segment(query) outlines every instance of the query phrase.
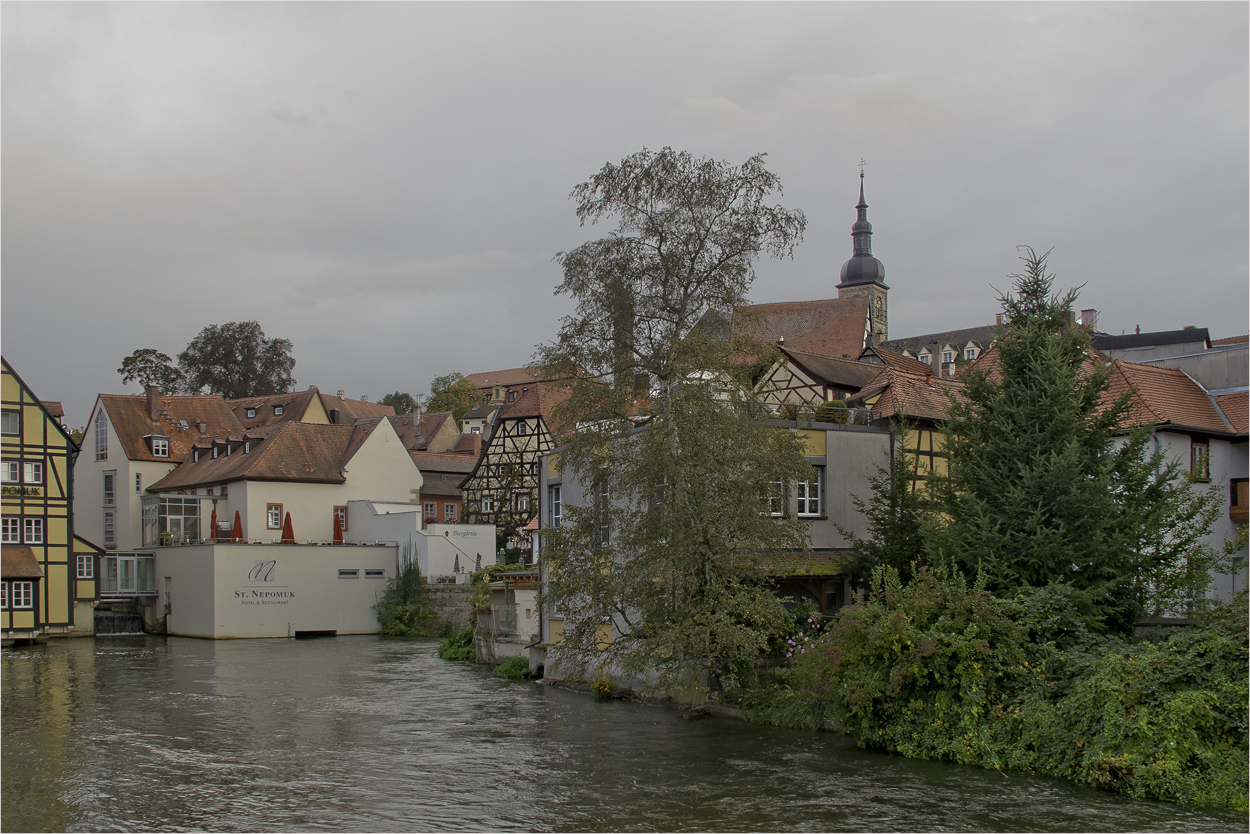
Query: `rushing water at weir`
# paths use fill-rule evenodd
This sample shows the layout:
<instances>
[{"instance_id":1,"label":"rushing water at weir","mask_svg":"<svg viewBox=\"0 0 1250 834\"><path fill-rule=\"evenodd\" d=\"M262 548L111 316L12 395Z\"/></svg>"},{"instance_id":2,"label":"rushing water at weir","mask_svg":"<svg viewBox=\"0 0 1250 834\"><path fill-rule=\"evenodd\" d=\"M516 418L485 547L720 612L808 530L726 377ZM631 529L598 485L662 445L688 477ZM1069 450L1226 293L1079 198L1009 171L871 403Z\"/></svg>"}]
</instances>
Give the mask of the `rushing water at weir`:
<instances>
[{"instance_id":1,"label":"rushing water at weir","mask_svg":"<svg viewBox=\"0 0 1250 834\"><path fill-rule=\"evenodd\" d=\"M842 735L782 730L715 718L688 722L675 710L624 703L603 703L551 687L493 679L486 668L439 660L433 642L351 637L306 641L274 640L207 641L177 638L122 637L66 640L3 652L1 825L5 831L76 830L402 830L507 829L619 831L864 830L1245 831L1246 815L1133 800L1052 779L912 760L862 751Z\"/></svg>"}]
</instances>

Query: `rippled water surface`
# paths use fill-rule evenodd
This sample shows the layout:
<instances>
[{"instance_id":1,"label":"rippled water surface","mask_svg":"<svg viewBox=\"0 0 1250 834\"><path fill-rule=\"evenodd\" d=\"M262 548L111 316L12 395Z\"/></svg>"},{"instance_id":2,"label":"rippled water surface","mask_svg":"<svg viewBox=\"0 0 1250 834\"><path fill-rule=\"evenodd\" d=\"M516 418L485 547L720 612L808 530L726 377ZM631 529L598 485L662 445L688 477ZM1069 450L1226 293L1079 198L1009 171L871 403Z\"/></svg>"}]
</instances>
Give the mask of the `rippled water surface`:
<instances>
[{"instance_id":1,"label":"rippled water surface","mask_svg":"<svg viewBox=\"0 0 1250 834\"><path fill-rule=\"evenodd\" d=\"M861 751L842 735L781 730L721 719L687 721L671 709L603 702L548 687L493 679L485 668L439 660L433 642L351 637L304 641L276 640L206 641L176 638L134 637L66 640L3 652L0 826L6 831L75 830L342 830L375 831L486 829L626 831L952 830L985 831L1246 831L1247 816L1133 800L1045 778L911 760Z\"/></svg>"}]
</instances>

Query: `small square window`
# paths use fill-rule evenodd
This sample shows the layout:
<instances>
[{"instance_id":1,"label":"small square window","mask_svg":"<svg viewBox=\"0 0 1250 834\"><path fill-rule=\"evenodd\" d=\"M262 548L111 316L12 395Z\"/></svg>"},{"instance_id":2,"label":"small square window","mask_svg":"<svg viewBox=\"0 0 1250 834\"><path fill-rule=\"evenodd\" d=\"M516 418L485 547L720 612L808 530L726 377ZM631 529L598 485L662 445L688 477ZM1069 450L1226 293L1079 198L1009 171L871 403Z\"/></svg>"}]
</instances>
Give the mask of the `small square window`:
<instances>
[{"instance_id":1,"label":"small square window","mask_svg":"<svg viewBox=\"0 0 1250 834\"><path fill-rule=\"evenodd\" d=\"M81 554L77 556L77 578L82 579L89 580L94 578L94 557L86 554Z\"/></svg>"},{"instance_id":2,"label":"small square window","mask_svg":"<svg viewBox=\"0 0 1250 834\"><path fill-rule=\"evenodd\" d=\"M8 609L8 599L9 583L7 582L0 582L0 609Z\"/></svg>"},{"instance_id":3,"label":"small square window","mask_svg":"<svg viewBox=\"0 0 1250 834\"><path fill-rule=\"evenodd\" d=\"M965 358L969 361L975 360L977 357L977 350L974 348L967 348L965 352Z\"/></svg>"},{"instance_id":4,"label":"small square window","mask_svg":"<svg viewBox=\"0 0 1250 834\"><path fill-rule=\"evenodd\" d=\"M255 408L248 408L245 412L246 418L249 419L255 418L257 412Z\"/></svg>"},{"instance_id":5,"label":"small square window","mask_svg":"<svg viewBox=\"0 0 1250 834\"><path fill-rule=\"evenodd\" d=\"M42 484L44 480L44 467L42 462L24 462L23 467L23 482L29 484Z\"/></svg>"},{"instance_id":6,"label":"small square window","mask_svg":"<svg viewBox=\"0 0 1250 834\"><path fill-rule=\"evenodd\" d=\"M152 454L156 457L169 457L169 442L168 438L152 438Z\"/></svg>"},{"instance_id":7,"label":"small square window","mask_svg":"<svg viewBox=\"0 0 1250 834\"><path fill-rule=\"evenodd\" d=\"M457 521L457 513L458 509L456 504L452 503L444 503L444 517L446 522L451 523Z\"/></svg>"},{"instance_id":8,"label":"small square window","mask_svg":"<svg viewBox=\"0 0 1250 834\"><path fill-rule=\"evenodd\" d=\"M2 480L6 483L14 483L18 482L19 468L17 461L4 461L0 470L2 473Z\"/></svg>"},{"instance_id":9,"label":"small square window","mask_svg":"<svg viewBox=\"0 0 1250 834\"><path fill-rule=\"evenodd\" d=\"M481 434L481 426L472 426L470 430L470 434Z\"/></svg>"},{"instance_id":10,"label":"small square window","mask_svg":"<svg viewBox=\"0 0 1250 834\"><path fill-rule=\"evenodd\" d=\"M224 484L220 488L220 496L224 498L228 496L228 485Z\"/></svg>"},{"instance_id":11,"label":"small square window","mask_svg":"<svg viewBox=\"0 0 1250 834\"><path fill-rule=\"evenodd\" d=\"M284 406L273 406L273 412L275 416L279 416L283 415L284 411Z\"/></svg>"},{"instance_id":12,"label":"small square window","mask_svg":"<svg viewBox=\"0 0 1250 834\"><path fill-rule=\"evenodd\" d=\"M17 435L20 431L20 414L16 411L5 410L0 415L0 433L7 435Z\"/></svg>"},{"instance_id":13,"label":"small square window","mask_svg":"<svg viewBox=\"0 0 1250 834\"><path fill-rule=\"evenodd\" d=\"M437 516L437 506L436 502L424 502L423 509L424 517L426 521L434 521Z\"/></svg>"},{"instance_id":14,"label":"small square window","mask_svg":"<svg viewBox=\"0 0 1250 834\"><path fill-rule=\"evenodd\" d=\"M485 514L490 514L494 512L494 499L492 495L487 494L482 496L480 503L481 507L481 512Z\"/></svg>"},{"instance_id":15,"label":"small square window","mask_svg":"<svg viewBox=\"0 0 1250 834\"><path fill-rule=\"evenodd\" d=\"M20 543L20 520L16 517L4 517L0 522L0 542L8 544L15 544Z\"/></svg>"}]
</instances>

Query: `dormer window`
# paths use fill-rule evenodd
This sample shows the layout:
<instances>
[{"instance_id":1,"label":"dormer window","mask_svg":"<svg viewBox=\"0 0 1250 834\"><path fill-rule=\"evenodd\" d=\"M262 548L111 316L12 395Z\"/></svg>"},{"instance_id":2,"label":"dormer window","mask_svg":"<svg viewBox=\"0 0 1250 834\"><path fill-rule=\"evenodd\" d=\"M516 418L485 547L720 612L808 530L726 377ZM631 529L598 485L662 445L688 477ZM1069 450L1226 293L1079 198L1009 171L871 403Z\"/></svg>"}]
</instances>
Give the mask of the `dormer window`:
<instances>
[{"instance_id":1,"label":"dormer window","mask_svg":"<svg viewBox=\"0 0 1250 834\"><path fill-rule=\"evenodd\" d=\"M212 446L212 456L215 460L219 454L220 448L216 446Z\"/></svg>"},{"instance_id":2,"label":"dormer window","mask_svg":"<svg viewBox=\"0 0 1250 834\"><path fill-rule=\"evenodd\" d=\"M281 416L284 412L284 406L278 405L273 407L273 412L275 416Z\"/></svg>"},{"instance_id":3,"label":"dormer window","mask_svg":"<svg viewBox=\"0 0 1250 834\"><path fill-rule=\"evenodd\" d=\"M978 352L975 347L969 347L965 349L965 357L968 361L972 361L977 358Z\"/></svg>"},{"instance_id":4,"label":"dormer window","mask_svg":"<svg viewBox=\"0 0 1250 834\"><path fill-rule=\"evenodd\" d=\"M249 453L251 445L250 440L244 442L244 454Z\"/></svg>"},{"instance_id":5,"label":"dormer window","mask_svg":"<svg viewBox=\"0 0 1250 834\"><path fill-rule=\"evenodd\" d=\"M232 447L228 444L226 444L225 448L225 452L227 456L230 456L232 452Z\"/></svg>"},{"instance_id":6,"label":"dormer window","mask_svg":"<svg viewBox=\"0 0 1250 834\"><path fill-rule=\"evenodd\" d=\"M257 412L255 408L247 408L245 412L246 418L249 419L255 418Z\"/></svg>"},{"instance_id":7,"label":"dormer window","mask_svg":"<svg viewBox=\"0 0 1250 834\"><path fill-rule=\"evenodd\" d=\"M510 403L515 402L516 397L516 393L513 389L508 391L507 401Z\"/></svg>"},{"instance_id":8,"label":"dormer window","mask_svg":"<svg viewBox=\"0 0 1250 834\"><path fill-rule=\"evenodd\" d=\"M955 358L954 351L944 351L942 355L942 360L944 364L949 364L954 362Z\"/></svg>"},{"instance_id":9,"label":"dormer window","mask_svg":"<svg viewBox=\"0 0 1250 834\"><path fill-rule=\"evenodd\" d=\"M152 450L153 457L169 457L169 442L168 438L152 438L151 444Z\"/></svg>"},{"instance_id":10,"label":"dormer window","mask_svg":"<svg viewBox=\"0 0 1250 834\"><path fill-rule=\"evenodd\" d=\"M200 450L196 449L193 453L193 462L198 462L200 458L200 454L201 454Z\"/></svg>"},{"instance_id":11,"label":"dormer window","mask_svg":"<svg viewBox=\"0 0 1250 834\"><path fill-rule=\"evenodd\" d=\"M931 355L927 352L922 352L919 356L919 360L923 363L927 365L931 364Z\"/></svg>"}]
</instances>

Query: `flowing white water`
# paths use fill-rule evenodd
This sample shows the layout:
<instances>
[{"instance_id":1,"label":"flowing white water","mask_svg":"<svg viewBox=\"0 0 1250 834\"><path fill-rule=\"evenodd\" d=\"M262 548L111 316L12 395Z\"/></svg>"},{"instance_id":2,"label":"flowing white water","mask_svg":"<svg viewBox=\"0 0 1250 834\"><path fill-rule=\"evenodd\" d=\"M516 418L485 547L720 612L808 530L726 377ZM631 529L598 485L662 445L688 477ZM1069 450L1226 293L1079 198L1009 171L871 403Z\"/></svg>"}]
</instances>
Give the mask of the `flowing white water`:
<instances>
[{"instance_id":1,"label":"flowing white water","mask_svg":"<svg viewBox=\"0 0 1250 834\"><path fill-rule=\"evenodd\" d=\"M313 830L406 831L506 829L617 831L923 831L1245 831L1246 815L1139 801L1042 777L911 760L859 750L847 737L755 726L725 719L685 720L673 710L619 702L603 703L553 688L492 678L486 668L439 660L433 642L349 636L315 641L270 640L209 641L147 637L67 640L3 652L0 828L6 831L75 830Z\"/></svg>"}]
</instances>

